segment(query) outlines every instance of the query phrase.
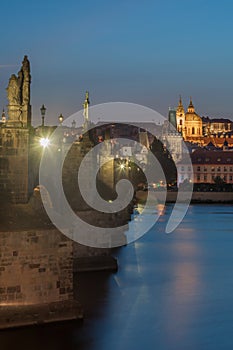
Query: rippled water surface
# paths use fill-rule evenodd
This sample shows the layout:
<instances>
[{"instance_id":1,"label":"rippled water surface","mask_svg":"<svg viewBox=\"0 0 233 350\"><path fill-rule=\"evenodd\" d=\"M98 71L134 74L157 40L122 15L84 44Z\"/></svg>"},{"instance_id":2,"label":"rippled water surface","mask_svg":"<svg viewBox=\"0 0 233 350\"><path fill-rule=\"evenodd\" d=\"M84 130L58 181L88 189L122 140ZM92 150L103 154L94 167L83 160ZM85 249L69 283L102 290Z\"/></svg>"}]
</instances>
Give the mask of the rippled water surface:
<instances>
[{"instance_id":1,"label":"rippled water surface","mask_svg":"<svg viewBox=\"0 0 233 350\"><path fill-rule=\"evenodd\" d=\"M70 323L48 326L5 331L0 333L1 350L16 349L34 349L67 350L71 349L100 350L143 350L200 350L233 350L233 205L192 205L182 223L173 234L164 234L164 226L173 206L168 206L157 224L142 238L134 243L114 251L119 263L119 270L116 274L96 273L88 273L75 276L75 280L77 293L86 311L86 317L83 324Z\"/></svg>"}]
</instances>

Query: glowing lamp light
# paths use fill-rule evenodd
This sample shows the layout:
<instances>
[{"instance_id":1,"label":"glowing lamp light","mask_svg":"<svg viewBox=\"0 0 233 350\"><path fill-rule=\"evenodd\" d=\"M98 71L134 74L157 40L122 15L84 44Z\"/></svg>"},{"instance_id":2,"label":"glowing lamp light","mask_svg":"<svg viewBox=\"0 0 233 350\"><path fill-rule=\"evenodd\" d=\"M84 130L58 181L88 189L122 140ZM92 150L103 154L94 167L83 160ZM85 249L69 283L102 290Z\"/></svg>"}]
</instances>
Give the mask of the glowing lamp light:
<instances>
[{"instance_id":1,"label":"glowing lamp light","mask_svg":"<svg viewBox=\"0 0 233 350\"><path fill-rule=\"evenodd\" d=\"M41 138L40 141L40 145L44 148L48 147L50 143L50 140L47 138Z\"/></svg>"},{"instance_id":2,"label":"glowing lamp light","mask_svg":"<svg viewBox=\"0 0 233 350\"><path fill-rule=\"evenodd\" d=\"M125 165L124 164L120 164L120 168L122 171L125 167Z\"/></svg>"},{"instance_id":3,"label":"glowing lamp light","mask_svg":"<svg viewBox=\"0 0 233 350\"><path fill-rule=\"evenodd\" d=\"M64 119L63 115L61 113L58 118L60 124L61 126Z\"/></svg>"}]
</instances>

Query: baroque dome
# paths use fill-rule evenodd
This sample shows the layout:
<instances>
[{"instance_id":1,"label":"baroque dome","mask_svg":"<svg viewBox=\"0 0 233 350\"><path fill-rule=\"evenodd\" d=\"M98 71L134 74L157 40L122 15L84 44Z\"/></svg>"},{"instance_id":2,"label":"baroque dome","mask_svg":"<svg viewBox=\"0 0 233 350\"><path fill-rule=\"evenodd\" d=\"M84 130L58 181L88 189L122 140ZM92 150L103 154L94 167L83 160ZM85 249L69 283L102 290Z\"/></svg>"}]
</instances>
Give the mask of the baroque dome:
<instances>
[{"instance_id":1,"label":"baroque dome","mask_svg":"<svg viewBox=\"0 0 233 350\"><path fill-rule=\"evenodd\" d=\"M200 116L199 116L194 112L195 113L191 113L187 112L185 115L185 120L188 121L197 121L201 122L202 121Z\"/></svg>"}]
</instances>

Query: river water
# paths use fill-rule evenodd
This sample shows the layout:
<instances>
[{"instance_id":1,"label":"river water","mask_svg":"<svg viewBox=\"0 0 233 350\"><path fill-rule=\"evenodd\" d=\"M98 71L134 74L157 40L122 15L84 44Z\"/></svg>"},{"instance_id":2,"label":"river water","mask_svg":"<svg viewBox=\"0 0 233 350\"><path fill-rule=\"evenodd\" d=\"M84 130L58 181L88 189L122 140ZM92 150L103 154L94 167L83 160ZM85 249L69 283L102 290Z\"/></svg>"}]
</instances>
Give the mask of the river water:
<instances>
[{"instance_id":1,"label":"river water","mask_svg":"<svg viewBox=\"0 0 233 350\"><path fill-rule=\"evenodd\" d=\"M1 350L21 349L46 350L110 350L213 350L233 350L233 205L192 205L180 226L171 234L164 234L164 227L173 207L168 205L163 215L155 226L144 236L134 243L114 251L119 263L119 271L113 274L101 273L87 273L76 276L76 290L85 309L86 316L83 323L70 323L4 331L0 333Z\"/></svg>"}]
</instances>

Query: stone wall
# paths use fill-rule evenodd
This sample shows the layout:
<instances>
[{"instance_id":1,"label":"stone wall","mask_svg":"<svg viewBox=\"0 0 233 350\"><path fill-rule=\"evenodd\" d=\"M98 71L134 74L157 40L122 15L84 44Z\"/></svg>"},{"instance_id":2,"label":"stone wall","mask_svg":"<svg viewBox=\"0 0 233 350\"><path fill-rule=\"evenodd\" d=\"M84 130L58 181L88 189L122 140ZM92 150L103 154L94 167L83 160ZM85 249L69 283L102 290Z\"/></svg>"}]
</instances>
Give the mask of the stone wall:
<instances>
[{"instance_id":1,"label":"stone wall","mask_svg":"<svg viewBox=\"0 0 233 350\"><path fill-rule=\"evenodd\" d=\"M223 203L232 203L233 201L233 192L193 192L192 197L192 202L196 202Z\"/></svg>"},{"instance_id":2,"label":"stone wall","mask_svg":"<svg viewBox=\"0 0 233 350\"><path fill-rule=\"evenodd\" d=\"M233 192L193 192L191 202L194 203L200 203L229 203L233 202ZM177 193L175 192L168 192L167 195L167 202L175 202L177 197Z\"/></svg>"},{"instance_id":3,"label":"stone wall","mask_svg":"<svg viewBox=\"0 0 233 350\"><path fill-rule=\"evenodd\" d=\"M73 242L69 240L55 229L48 230L32 230L16 232L0 232L0 305L22 305L39 304L71 300L73 297Z\"/></svg>"},{"instance_id":4,"label":"stone wall","mask_svg":"<svg viewBox=\"0 0 233 350\"><path fill-rule=\"evenodd\" d=\"M28 200L29 190L28 186L29 166L28 159L29 137L29 130L21 128L6 128L2 127L4 128L0 128L0 193L5 195L14 203L26 203Z\"/></svg>"}]
</instances>

